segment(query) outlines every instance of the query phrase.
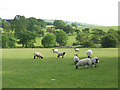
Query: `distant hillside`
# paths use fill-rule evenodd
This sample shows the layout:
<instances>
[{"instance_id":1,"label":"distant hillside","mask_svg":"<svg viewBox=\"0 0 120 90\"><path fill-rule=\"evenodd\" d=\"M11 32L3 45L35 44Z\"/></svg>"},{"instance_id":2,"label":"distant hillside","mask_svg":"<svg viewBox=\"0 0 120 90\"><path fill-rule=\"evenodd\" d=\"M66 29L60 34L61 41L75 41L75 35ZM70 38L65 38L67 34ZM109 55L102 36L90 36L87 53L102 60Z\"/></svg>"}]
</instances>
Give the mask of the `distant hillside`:
<instances>
[{"instance_id":1,"label":"distant hillside","mask_svg":"<svg viewBox=\"0 0 120 90\"><path fill-rule=\"evenodd\" d=\"M90 24L78 22L67 21L63 21L68 25L72 25L70 24L74 23L78 26L88 27L93 26L100 26L95 24ZM49 23L53 23L55 21L52 19L44 19L45 21Z\"/></svg>"}]
</instances>

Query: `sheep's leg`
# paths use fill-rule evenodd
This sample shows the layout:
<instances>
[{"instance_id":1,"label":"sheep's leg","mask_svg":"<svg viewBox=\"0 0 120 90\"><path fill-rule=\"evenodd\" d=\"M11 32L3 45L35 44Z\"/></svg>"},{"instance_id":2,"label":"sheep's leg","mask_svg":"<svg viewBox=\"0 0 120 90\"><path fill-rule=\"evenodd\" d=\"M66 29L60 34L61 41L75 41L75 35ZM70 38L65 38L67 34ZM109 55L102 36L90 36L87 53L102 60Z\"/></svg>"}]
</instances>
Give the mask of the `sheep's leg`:
<instances>
[{"instance_id":1,"label":"sheep's leg","mask_svg":"<svg viewBox=\"0 0 120 90\"><path fill-rule=\"evenodd\" d=\"M83 66L82 64L81 68L81 70Z\"/></svg>"},{"instance_id":2,"label":"sheep's leg","mask_svg":"<svg viewBox=\"0 0 120 90\"><path fill-rule=\"evenodd\" d=\"M98 63L97 66L98 68Z\"/></svg>"},{"instance_id":3,"label":"sheep's leg","mask_svg":"<svg viewBox=\"0 0 120 90\"><path fill-rule=\"evenodd\" d=\"M92 69L92 65L91 63L91 67Z\"/></svg>"},{"instance_id":4,"label":"sheep's leg","mask_svg":"<svg viewBox=\"0 0 120 90\"><path fill-rule=\"evenodd\" d=\"M74 63L76 64L76 60Z\"/></svg>"},{"instance_id":5,"label":"sheep's leg","mask_svg":"<svg viewBox=\"0 0 120 90\"><path fill-rule=\"evenodd\" d=\"M84 68L85 70L85 66L83 66Z\"/></svg>"},{"instance_id":6,"label":"sheep's leg","mask_svg":"<svg viewBox=\"0 0 120 90\"><path fill-rule=\"evenodd\" d=\"M34 58L35 60L35 55Z\"/></svg>"},{"instance_id":7,"label":"sheep's leg","mask_svg":"<svg viewBox=\"0 0 120 90\"><path fill-rule=\"evenodd\" d=\"M61 57L64 58L64 56Z\"/></svg>"},{"instance_id":8,"label":"sheep's leg","mask_svg":"<svg viewBox=\"0 0 120 90\"><path fill-rule=\"evenodd\" d=\"M58 55L57 57L58 59L60 55Z\"/></svg>"},{"instance_id":9,"label":"sheep's leg","mask_svg":"<svg viewBox=\"0 0 120 90\"><path fill-rule=\"evenodd\" d=\"M96 69L96 65L95 63L95 67Z\"/></svg>"},{"instance_id":10,"label":"sheep's leg","mask_svg":"<svg viewBox=\"0 0 120 90\"><path fill-rule=\"evenodd\" d=\"M76 64L78 61L73 62Z\"/></svg>"},{"instance_id":11,"label":"sheep's leg","mask_svg":"<svg viewBox=\"0 0 120 90\"><path fill-rule=\"evenodd\" d=\"M76 69L78 69L78 66L76 66Z\"/></svg>"},{"instance_id":12,"label":"sheep's leg","mask_svg":"<svg viewBox=\"0 0 120 90\"><path fill-rule=\"evenodd\" d=\"M87 68L88 70L89 67L89 63Z\"/></svg>"}]
</instances>

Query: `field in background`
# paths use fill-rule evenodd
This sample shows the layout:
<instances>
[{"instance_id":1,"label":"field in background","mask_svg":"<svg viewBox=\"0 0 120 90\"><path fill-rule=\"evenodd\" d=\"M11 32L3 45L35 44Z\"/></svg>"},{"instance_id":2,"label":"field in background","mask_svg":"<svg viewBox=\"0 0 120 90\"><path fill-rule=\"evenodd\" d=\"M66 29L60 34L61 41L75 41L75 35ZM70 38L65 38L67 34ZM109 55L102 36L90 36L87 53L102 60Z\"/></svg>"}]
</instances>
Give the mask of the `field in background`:
<instances>
[{"instance_id":1,"label":"field in background","mask_svg":"<svg viewBox=\"0 0 120 90\"><path fill-rule=\"evenodd\" d=\"M118 88L118 49L116 48L92 48L93 52L93 57L95 56L99 57L100 61L99 66L98 68L82 69L81 71L80 67L77 71L73 62L73 58L75 53L73 49L74 48L59 48L59 51L65 51L66 53L65 57L63 58L57 58L56 59L57 55L56 53L52 53L52 49L40 48L33 49L29 48L23 49L3 49L2 52L2 70L3 68L2 75L2 87L5 88ZM85 58L86 56L86 51L89 49L87 48L80 48L80 52L77 52L77 55L78 53L80 59ZM33 53L36 51L41 52L41 53L44 57L44 59L33 59ZM51 79L55 79L54 83L52 83Z\"/></svg>"}]
</instances>

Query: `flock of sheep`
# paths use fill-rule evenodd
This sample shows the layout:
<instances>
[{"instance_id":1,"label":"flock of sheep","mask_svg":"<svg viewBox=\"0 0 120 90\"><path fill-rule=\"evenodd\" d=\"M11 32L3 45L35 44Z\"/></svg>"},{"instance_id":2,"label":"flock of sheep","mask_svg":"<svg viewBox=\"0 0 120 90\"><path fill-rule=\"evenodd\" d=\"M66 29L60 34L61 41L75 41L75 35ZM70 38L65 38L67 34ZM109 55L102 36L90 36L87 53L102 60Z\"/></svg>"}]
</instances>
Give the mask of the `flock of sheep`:
<instances>
[{"instance_id":1,"label":"flock of sheep","mask_svg":"<svg viewBox=\"0 0 120 90\"><path fill-rule=\"evenodd\" d=\"M89 66L87 68L91 67L91 69L94 64L96 69L96 67L97 67L99 62L99 58L97 57L93 57L91 60L91 58L93 51L91 50L87 50L87 58L86 58L79 60L79 58L77 54L75 54L74 58L74 62L76 66L76 68L77 70L80 65L82 70L82 67L84 67L85 70L85 67L83 66L87 65ZM53 53L57 53L58 54L57 58L59 58L61 55L63 59L66 52L58 52L58 49L53 49L53 51L52 49ZM34 60L36 57L39 58L43 59L43 56L40 54L42 53L36 52L34 54ZM75 50L75 52L79 52L79 49L77 48L73 50Z\"/></svg>"}]
</instances>

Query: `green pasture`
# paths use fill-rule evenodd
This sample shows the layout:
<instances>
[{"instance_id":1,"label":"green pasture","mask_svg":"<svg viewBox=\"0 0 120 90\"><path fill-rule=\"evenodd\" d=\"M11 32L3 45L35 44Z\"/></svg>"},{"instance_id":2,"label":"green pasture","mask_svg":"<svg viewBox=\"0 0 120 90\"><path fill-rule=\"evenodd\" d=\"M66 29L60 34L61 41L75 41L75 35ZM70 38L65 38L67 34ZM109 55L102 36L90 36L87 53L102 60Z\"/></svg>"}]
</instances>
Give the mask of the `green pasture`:
<instances>
[{"instance_id":1,"label":"green pasture","mask_svg":"<svg viewBox=\"0 0 120 90\"><path fill-rule=\"evenodd\" d=\"M80 48L80 52L74 52L74 49L72 48L59 48L57 49L61 52L64 51L66 52L66 56L65 54L64 58L57 58L57 54L52 52L52 48L47 49L47 48L20 48L16 49L2 49L2 87L5 88L118 88L118 49L116 48ZM96 56L99 57L100 61L99 65L96 69L95 67L87 69L82 69L82 71L79 67L77 71L75 68L75 66L73 60L74 54L76 53L78 54L80 59L85 58L87 57L86 52L88 49L92 49L93 51L93 55L92 57ZM33 53L35 52L39 52L42 54L44 58L42 59L33 59ZM55 79L54 83L53 81L52 83L51 79Z\"/></svg>"}]
</instances>

